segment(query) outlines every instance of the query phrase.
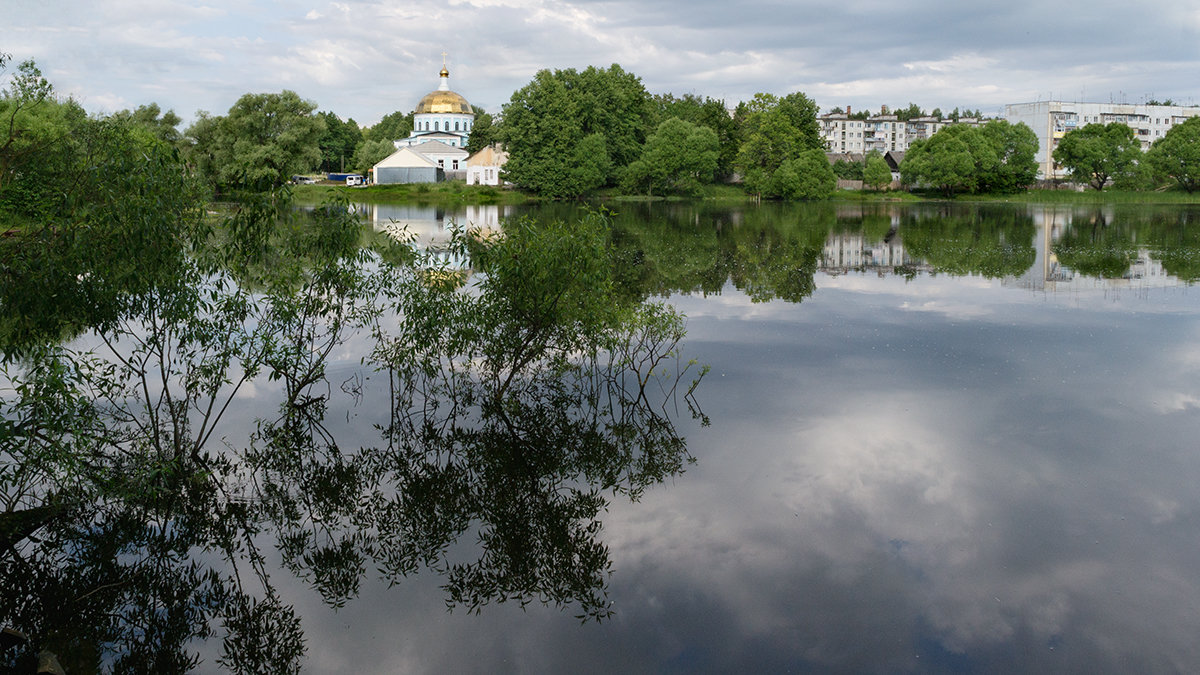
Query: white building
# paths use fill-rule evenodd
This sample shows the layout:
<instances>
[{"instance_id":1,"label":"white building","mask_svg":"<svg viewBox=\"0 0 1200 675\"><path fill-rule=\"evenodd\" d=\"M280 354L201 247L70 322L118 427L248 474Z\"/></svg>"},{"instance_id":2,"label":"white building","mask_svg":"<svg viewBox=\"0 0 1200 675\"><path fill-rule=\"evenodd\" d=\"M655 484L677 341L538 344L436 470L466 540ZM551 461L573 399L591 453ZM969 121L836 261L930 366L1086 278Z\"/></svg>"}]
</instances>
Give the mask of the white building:
<instances>
[{"instance_id":1,"label":"white building","mask_svg":"<svg viewBox=\"0 0 1200 675\"><path fill-rule=\"evenodd\" d=\"M846 113L828 113L817 118L827 152L834 153L859 153L864 154L874 151L884 154L890 151L904 152L910 147L913 141L928 138L944 127L953 124L965 124L978 125L980 121L973 118L961 118L957 121L933 117L920 117L901 122L895 114L888 114L885 106L880 113L869 117L865 120L853 119Z\"/></svg>"},{"instance_id":2,"label":"white building","mask_svg":"<svg viewBox=\"0 0 1200 675\"><path fill-rule=\"evenodd\" d=\"M847 113L830 113L818 117L818 121L826 147L826 152L841 153L863 153L865 122L861 120L850 119Z\"/></svg>"},{"instance_id":3,"label":"white building","mask_svg":"<svg viewBox=\"0 0 1200 675\"><path fill-rule=\"evenodd\" d=\"M444 142L431 140L411 146L412 150L431 160L434 164L448 173L465 171L468 152L461 147L457 147Z\"/></svg>"},{"instance_id":4,"label":"white building","mask_svg":"<svg viewBox=\"0 0 1200 675\"><path fill-rule=\"evenodd\" d=\"M449 73L445 63L439 74L440 82L438 89L425 95L414 110L414 127L409 137L393 141L397 149L432 141L437 141L453 147L462 148L466 147L475 116L471 106L465 97L451 90L448 83Z\"/></svg>"},{"instance_id":5,"label":"white building","mask_svg":"<svg viewBox=\"0 0 1200 675\"><path fill-rule=\"evenodd\" d=\"M498 145L493 144L470 156L467 160L467 170L466 181L468 185L476 184L497 186L501 184L500 172L508 157L507 153L502 150Z\"/></svg>"},{"instance_id":6,"label":"white building","mask_svg":"<svg viewBox=\"0 0 1200 675\"><path fill-rule=\"evenodd\" d=\"M1052 154L1060 139L1068 132L1091 123L1107 124L1117 122L1128 124L1145 150L1175 125L1200 114L1200 107L1049 101L1006 105L1005 117L1010 124L1023 123L1030 127L1038 138L1039 146L1037 158L1039 167L1038 177L1042 179L1064 178L1066 172L1054 163Z\"/></svg>"},{"instance_id":7,"label":"white building","mask_svg":"<svg viewBox=\"0 0 1200 675\"><path fill-rule=\"evenodd\" d=\"M373 184L428 183L438 182L444 179L444 171L431 159L409 147L403 147L374 165L369 171L369 180Z\"/></svg>"}]
</instances>

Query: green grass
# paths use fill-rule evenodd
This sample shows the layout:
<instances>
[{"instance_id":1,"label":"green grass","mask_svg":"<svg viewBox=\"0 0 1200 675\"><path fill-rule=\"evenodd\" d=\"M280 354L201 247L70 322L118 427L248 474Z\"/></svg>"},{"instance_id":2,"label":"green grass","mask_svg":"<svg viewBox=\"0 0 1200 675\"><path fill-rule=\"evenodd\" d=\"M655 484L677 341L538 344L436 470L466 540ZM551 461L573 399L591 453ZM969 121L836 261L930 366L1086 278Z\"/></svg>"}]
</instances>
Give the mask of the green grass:
<instances>
[{"instance_id":1,"label":"green grass","mask_svg":"<svg viewBox=\"0 0 1200 675\"><path fill-rule=\"evenodd\" d=\"M337 195L356 202L381 203L417 203L447 206L489 204L512 205L538 201L537 197L514 189L474 185L467 185L461 181L446 181L442 183L379 185L357 188L333 185L297 185L293 187L296 200L301 203L319 203Z\"/></svg>"},{"instance_id":2,"label":"green grass","mask_svg":"<svg viewBox=\"0 0 1200 675\"><path fill-rule=\"evenodd\" d=\"M928 197L904 191L887 191L879 192L867 190L836 190L831 198L834 202L907 202L928 201Z\"/></svg>"},{"instance_id":3,"label":"green grass","mask_svg":"<svg viewBox=\"0 0 1200 675\"><path fill-rule=\"evenodd\" d=\"M461 181L446 181L441 183L385 185L356 188L325 184L293 186L296 200L301 203L321 203L336 194L353 201L373 203L412 203L448 206L487 204L512 205L542 201L536 195L510 188L468 185ZM1200 193L1187 193L1176 189L1157 191L1122 191L1109 188L1103 191L1035 190L1012 194L957 195L949 199L935 192L888 191L884 192L844 190L835 191L831 198L834 202L906 202L929 201L997 202L1066 204L1200 204ZM589 195L593 199L617 202L679 202L698 201L737 204L753 201L753 196L746 193L742 186L733 184L706 185L699 197L627 194L616 188L606 188Z\"/></svg>"},{"instance_id":4,"label":"green grass","mask_svg":"<svg viewBox=\"0 0 1200 675\"><path fill-rule=\"evenodd\" d=\"M1090 189L1083 192L1068 190L1030 190L1022 193L1010 194L960 195L954 199L960 201L1001 201L1021 203L1078 204L1200 204L1200 193L1188 193L1178 190L1148 191L1128 191L1109 188L1099 192Z\"/></svg>"},{"instance_id":5,"label":"green grass","mask_svg":"<svg viewBox=\"0 0 1200 675\"><path fill-rule=\"evenodd\" d=\"M618 188L605 188L593 192L589 197L606 201L625 202L682 202L711 201L735 203L742 203L752 200L752 196L745 193L744 189L740 185L724 184L711 184L703 187L700 195L695 196L675 195L659 195L631 194L623 192Z\"/></svg>"}]
</instances>

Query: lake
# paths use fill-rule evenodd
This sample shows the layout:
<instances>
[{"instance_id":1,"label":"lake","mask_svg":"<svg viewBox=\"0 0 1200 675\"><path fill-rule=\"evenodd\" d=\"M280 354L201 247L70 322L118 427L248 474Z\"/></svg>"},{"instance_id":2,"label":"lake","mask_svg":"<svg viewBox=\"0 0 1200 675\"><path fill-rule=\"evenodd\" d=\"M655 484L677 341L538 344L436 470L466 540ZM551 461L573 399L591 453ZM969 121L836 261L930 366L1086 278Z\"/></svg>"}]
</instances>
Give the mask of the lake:
<instances>
[{"instance_id":1,"label":"lake","mask_svg":"<svg viewBox=\"0 0 1200 675\"><path fill-rule=\"evenodd\" d=\"M1200 209L1191 207L928 204L798 205L619 205L608 220L621 297L668 305L686 316L686 336L663 367L686 368L688 358L709 366L690 400L667 395L659 413L636 417L663 432L625 464L554 466L553 479L512 499L549 519L572 513L567 502L600 493L592 529L570 543L477 499L509 494L511 474L466 497L462 533L413 558L392 559L383 543L401 547L442 527L412 529L411 518L436 518L452 506L436 483L423 484L436 508L406 503L393 540L380 519L368 525L373 555L355 559L353 535L332 546L346 559L293 554L267 521L246 536L260 547L276 597L302 624L305 672L855 672L1181 672L1200 668L1200 353ZM330 352L322 430L348 455L381 443L381 428L394 420L396 380L361 363L374 338L360 331ZM425 247L443 246L455 221L493 229L512 216L538 221L581 218L578 207L438 209L357 204L356 209L377 233L407 230ZM282 385L261 381L243 392L218 433L231 448L262 430L255 421L273 417ZM527 596L488 573L491 562L510 572L525 536L547 551L522 573L540 581ZM557 402L511 411L516 426L572 430L586 411L555 416ZM468 435L482 461L521 462L538 447L493 445ZM204 672L216 669L217 644L189 640ZM457 566L478 584L450 603ZM581 597L599 598L608 610L579 618ZM395 480L371 509L403 503ZM205 562L218 553L193 549L188 555ZM596 573L605 581L602 596L589 583ZM353 481L332 470L321 481ZM550 447L571 448L570 432ZM436 401L425 389L413 406Z\"/></svg>"}]
</instances>

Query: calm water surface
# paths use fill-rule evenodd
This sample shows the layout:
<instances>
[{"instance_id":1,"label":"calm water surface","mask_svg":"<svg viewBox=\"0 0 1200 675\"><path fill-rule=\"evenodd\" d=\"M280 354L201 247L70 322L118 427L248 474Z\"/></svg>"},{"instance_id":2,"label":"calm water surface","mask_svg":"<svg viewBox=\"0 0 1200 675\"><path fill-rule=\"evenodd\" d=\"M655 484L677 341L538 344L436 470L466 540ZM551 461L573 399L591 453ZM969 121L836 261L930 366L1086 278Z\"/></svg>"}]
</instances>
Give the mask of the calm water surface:
<instances>
[{"instance_id":1,"label":"calm water surface","mask_svg":"<svg viewBox=\"0 0 1200 675\"><path fill-rule=\"evenodd\" d=\"M306 581L280 568L270 575L280 595L301 617L308 650L304 668L310 673L773 672L1196 672L1200 667L1200 287L1200 212L1192 208L904 205L768 207L627 206L613 217L613 237L624 283L639 298L665 300L688 316L683 356L712 366L696 394L710 425L679 415L675 423L696 462L648 488L638 501L611 496L599 536L611 560L608 594L613 617L581 624L571 606L504 603L448 611L444 577L422 572L389 583L367 568L357 594L334 611ZM360 335L333 355L329 428L344 449L379 444L377 424L388 416L388 379L360 367L369 338ZM360 212L382 232L406 228L435 247L453 220L494 228L511 213L487 206L450 214L431 208L360 205ZM246 431L260 412L251 394L228 421L230 437ZM464 537L447 554L470 559L477 542ZM203 670L213 670L216 646L199 645ZM524 213L535 218L571 217L569 207ZM278 564L270 533L261 534L264 550Z\"/></svg>"},{"instance_id":2,"label":"calm water surface","mask_svg":"<svg viewBox=\"0 0 1200 675\"><path fill-rule=\"evenodd\" d=\"M313 672L371 670L458 672L1131 672L1193 671L1199 666L1200 586L1200 291L1193 287L1197 212L1184 210L916 206L725 211L690 207L619 214L615 226L635 277L689 316L686 354L713 366L698 395L712 426L681 425L697 463L633 503L616 498L603 522L613 561L611 621L583 626L558 608L489 606L478 616L446 611L437 578L414 578L391 590L369 589L337 614L293 588L305 615Z\"/></svg>"}]
</instances>

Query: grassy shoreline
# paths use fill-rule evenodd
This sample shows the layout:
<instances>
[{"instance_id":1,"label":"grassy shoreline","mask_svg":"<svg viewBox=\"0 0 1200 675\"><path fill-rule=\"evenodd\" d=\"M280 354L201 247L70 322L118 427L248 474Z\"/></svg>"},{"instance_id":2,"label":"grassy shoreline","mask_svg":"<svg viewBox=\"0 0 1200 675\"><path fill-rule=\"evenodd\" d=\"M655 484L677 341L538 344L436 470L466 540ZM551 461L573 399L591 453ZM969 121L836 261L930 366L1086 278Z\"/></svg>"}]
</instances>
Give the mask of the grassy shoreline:
<instances>
[{"instance_id":1,"label":"grassy shoreline","mask_svg":"<svg viewBox=\"0 0 1200 675\"><path fill-rule=\"evenodd\" d=\"M546 201L536 195L512 188L471 185L456 181L432 184L412 184L351 187L325 184L292 186L297 202L317 204L336 196L359 202L390 204L410 203L443 206L486 205L522 205ZM1007 194L958 195L949 198L933 193L913 193L905 191L888 191L884 192L837 190L829 200L835 202L867 202L878 203L934 201L945 202L996 202L1094 205L1099 204L1200 204L1200 193L1188 193L1176 190L1158 191L1124 191L1108 189L1103 191L1037 190ZM650 202L711 202L731 204L752 203L756 200L738 185L707 185L700 196L692 197L627 194L615 189L605 189L592 194L589 199L621 203Z\"/></svg>"},{"instance_id":2,"label":"grassy shoreline","mask_svg":"<svg viewBox=\"0 0 1200 675\"><path fill-rule=\"evenodd\" d=\"M489 186L468 185L457 180L430 184L409 184L377 185L362 187L349 187L329 184L299 185L292 186L294 197L299 203L321 203L336 195L351 201L385 204L400 203L411 203L444 206L477 205L514 205L543 201L537 196L514 189Z\"/></svg>"}]
</instances>

